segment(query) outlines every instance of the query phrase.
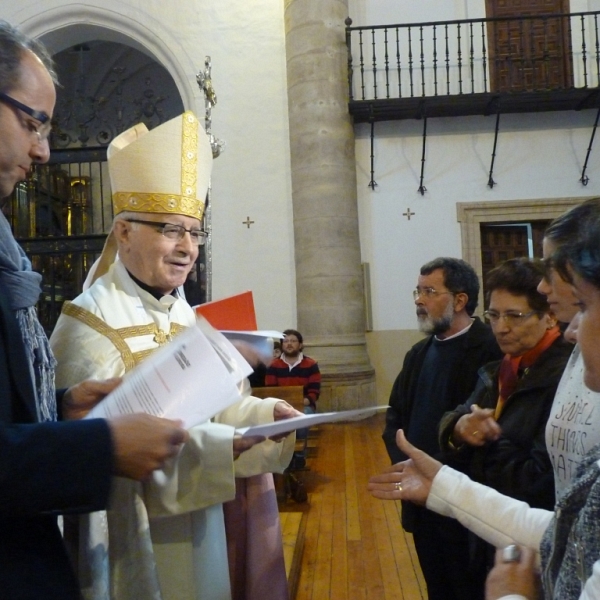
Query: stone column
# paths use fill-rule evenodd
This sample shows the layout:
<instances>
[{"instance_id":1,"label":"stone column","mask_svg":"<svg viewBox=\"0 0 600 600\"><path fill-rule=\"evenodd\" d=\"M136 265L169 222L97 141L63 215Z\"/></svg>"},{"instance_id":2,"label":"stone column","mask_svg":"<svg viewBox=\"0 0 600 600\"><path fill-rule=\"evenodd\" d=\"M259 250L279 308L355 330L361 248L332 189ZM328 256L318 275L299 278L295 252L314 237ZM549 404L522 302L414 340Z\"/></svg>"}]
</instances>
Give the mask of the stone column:
<instances>
[{"instance_id":1,"label":"stone column","mask_svg":"<svg viewBox=\"0 0 600 600\"><path fill-rule=\"evenodd\" d=\"M354 130L348 110L347 57L344 22L348 14L347 0L285 0L286 47L296 274L298 317L298 327L305 339L306 353L319 361L323 382L319 406L321 411L348 409L375 404L374 372L366 352L364 300L358 227Z\"/></svg>"}]
</instances>

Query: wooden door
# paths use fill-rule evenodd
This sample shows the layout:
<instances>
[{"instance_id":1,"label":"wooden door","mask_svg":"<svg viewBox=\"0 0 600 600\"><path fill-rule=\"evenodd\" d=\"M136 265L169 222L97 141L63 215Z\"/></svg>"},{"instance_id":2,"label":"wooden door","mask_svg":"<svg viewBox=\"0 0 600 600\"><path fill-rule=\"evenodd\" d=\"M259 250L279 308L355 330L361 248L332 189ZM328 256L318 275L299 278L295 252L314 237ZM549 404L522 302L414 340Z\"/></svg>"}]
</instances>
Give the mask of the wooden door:
<instances>
[{"instance_id":1,"label":"wooden door","mask_svg":"<svg viewBox=\"0 0 600 600\"><path fill-rule=\"evenodd\" d=\"M497 224L482 223L480 227L483 289L485 298L486 292L485 282L489 271L503 262L509 259L528 256L538 258L542 258L542 246L543 234L550 221L546 219L524 223ZM531 235L531 248L529 241L529 235Z\"/></svg>"},{"instance_id":2,"label":"wooden door","mask_svg":"<svg viewBox=\"0 0 600 600\"><path fill-rule=\"evenodd\" d=\"M532 17L536 18L492 22L488 23L488 47L490 78L490 89L494 92L518 92L573 88L572 67L571 65L569 19L565 17L551 16L570 13L569 0L486 0L486 14L488 18Z\"/></svg>"}]
</instances>

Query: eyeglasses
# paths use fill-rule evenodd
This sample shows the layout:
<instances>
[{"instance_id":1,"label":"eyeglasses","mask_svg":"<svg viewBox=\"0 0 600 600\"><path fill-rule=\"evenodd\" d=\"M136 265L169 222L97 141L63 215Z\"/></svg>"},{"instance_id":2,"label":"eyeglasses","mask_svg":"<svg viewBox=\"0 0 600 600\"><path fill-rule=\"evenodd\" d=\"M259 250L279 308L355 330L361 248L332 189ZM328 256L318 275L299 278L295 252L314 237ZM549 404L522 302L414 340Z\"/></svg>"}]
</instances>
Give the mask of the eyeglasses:
<instances>
[{"instance_id":1,"label":"eyeglasses","mask_svg":"<svg viewBox=\"0 0 600 600\"><path fill-rule=\"evenodd\" d=\"M484 317L489 324L496 325L501 318L509 326L515 326L522 323L534 314L539 314L539 311L531 311L527 313L523 313L514 311L508 311L504 313L498 313L497 311L489 310L483 313Z\"/></svg>"},{"instance_id":2,"label":"eyeglasses","mask_svg":"<svg viewBox=\"0 0 600 600\"><path fill-rule=\"evenodd\" d=\"M420 297L429 298L433 297L437 295L448 294L454 295L454 293L449 291L438 291L433 288L429 287L422 288L417 288L413 290L412 294L415 301Z\"/></svg>"},{"instance_id":3,"label":"eyeglasses","mask_svg":"<svg viewBox=\"0 0 600 600\"><path fill-rule=\"evenodd\" d=\"M52 125L49 115L43 111L39 111L32 108L11 97L4 93L0 92L0 100L25 113L40 123L40 126L29 122L30 131L35 137L36 143L41 143L46 140L47 140L51 132Z\"/></svg>"},{"instance_id":4,"label":"eyeglasses","mask_svg":"<svg viewBox=\"0 0 600 600\"><path fill-rule=\"evenodd\" d=\"M205 231L198 229L187 229L180 225L170 223L158 222L135 219L127 219L127 222L147 225L156 228L162 235L171 240L177 241L182 240L186 232L190 234L190 237L193 243L197 245L204 245L207 234Z\"/></svg>"}]
</instances>

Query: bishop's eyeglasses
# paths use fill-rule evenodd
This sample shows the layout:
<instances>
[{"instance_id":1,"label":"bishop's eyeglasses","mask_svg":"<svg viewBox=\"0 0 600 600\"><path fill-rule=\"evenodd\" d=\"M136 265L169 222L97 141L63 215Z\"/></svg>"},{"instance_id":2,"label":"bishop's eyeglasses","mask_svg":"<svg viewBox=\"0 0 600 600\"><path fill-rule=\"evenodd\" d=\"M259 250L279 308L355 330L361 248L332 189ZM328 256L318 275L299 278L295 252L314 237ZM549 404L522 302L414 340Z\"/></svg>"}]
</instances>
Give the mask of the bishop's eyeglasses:
<instances>
[{"instance_id":1,"label":"bishop's eyeglasses","mask_svg":"<svg viewBox=\"0 0 600 600\"><path fill-rule=\"evenodd\" d=\"M147 225L153 227L159 231L162 235L171 240L177 241L182 240L186 232L190 234L191 242L199 246L204 245L207 235L205 231L198 229L187 229L181 225L169 223L152 221L137 219L125 219L131 223L137 223Z\"/></svg>"}]
</instances>

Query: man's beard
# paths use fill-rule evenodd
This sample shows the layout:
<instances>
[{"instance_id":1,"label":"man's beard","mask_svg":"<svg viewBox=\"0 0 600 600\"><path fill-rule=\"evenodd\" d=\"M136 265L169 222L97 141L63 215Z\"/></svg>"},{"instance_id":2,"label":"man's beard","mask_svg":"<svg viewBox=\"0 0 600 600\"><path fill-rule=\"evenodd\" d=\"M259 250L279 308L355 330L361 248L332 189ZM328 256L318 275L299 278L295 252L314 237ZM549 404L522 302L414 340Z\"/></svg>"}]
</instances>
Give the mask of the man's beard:
<instances>
[{"instance_id":1,"label":"man's beard","mask_svg":"<svg viewBox=\"0 0 600 600\"><path fill-rule=\"evenodd\" d=\"M429 335L439 335L444 333L450 329L451 327L454 316L454 307L452 302L449 302L443 314L440 318L434 319L429 316L423 314L419 315L417 310L418 322L418 326L420 331Z\"/></svg>"}]
</instances>

